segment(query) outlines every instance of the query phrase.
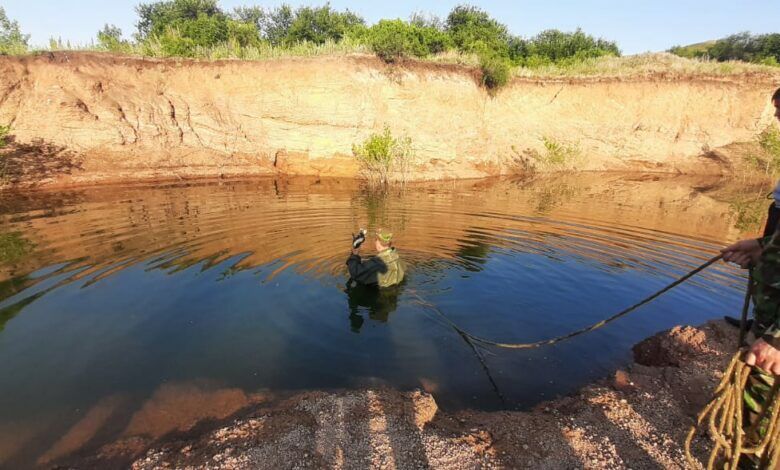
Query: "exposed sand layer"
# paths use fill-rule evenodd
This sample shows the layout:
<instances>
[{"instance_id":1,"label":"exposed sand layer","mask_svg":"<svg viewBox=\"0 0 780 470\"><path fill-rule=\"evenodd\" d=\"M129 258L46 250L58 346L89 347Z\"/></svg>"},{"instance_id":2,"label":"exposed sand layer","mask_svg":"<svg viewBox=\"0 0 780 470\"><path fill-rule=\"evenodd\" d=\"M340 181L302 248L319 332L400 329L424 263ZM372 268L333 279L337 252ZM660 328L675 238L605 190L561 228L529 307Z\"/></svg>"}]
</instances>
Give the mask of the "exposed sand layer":
<instances>
[{"instance_id":1,"label":"exposed sand layer","mask_svg":"<svg viewBox=\"0 0 780 470\"><path fill-rule=\"evenodd\" d=\"M135 469L180 468L258 468L262 469L299 468L433 468L456 469L501 468L685 468L683 441L696 413L706 402L735 346L737 331L721 322L711 322L699 328L680 326L647 339L634 348L636 363L609 378L581 389L577 394L542 404L529 412L493 412L465 411L450 413L439 410L432 396L422 391L403 392L389 389L301 393L285 399L251 405L234 420L172 434L153 442L153 436L128 437L102 448L97 454L65 462L78 468L129 465ZM708 442L696 442L696 452L706 454Z\"/></svg>"},{"instance_id":2,"label":"exposed sand layer","mask_svg":"<svg viewBox=\"0 0 780 470\"><path fill-rule=\"evenodd\" d=\"M370 56L283 59L259 62L232 61L204 62L114 57L106 54L61 52L22 57L0 57L0 124L11 124L12 143L3 153L2 180L26 184L78 184L114 181L275 174L297 174L323 176L355 176L359 170L351 147L387 126L395 135L411 137L416 156L412 179L471 178L522 171L524 163L546 159L545 141L571 147L571 156L551 169L668 171L715 175L731 171L736 162L717 148L750 141L773 120L768 97L780 82L780 75L757 74L679 79L662 75L624 79L516 79L493 96L480 86L475 71L461 66L412 62L390 66Z\"/></svg>"}]
</instances>

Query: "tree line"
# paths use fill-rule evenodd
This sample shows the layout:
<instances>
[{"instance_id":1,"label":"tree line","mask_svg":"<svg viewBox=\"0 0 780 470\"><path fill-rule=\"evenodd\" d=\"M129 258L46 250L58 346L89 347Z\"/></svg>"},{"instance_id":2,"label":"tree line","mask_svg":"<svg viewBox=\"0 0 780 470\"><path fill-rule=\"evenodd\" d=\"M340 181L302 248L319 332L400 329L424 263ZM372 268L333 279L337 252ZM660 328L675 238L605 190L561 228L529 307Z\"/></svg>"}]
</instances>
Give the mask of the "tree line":
<instances>
[{"instance_id":1,"label":"tree line","mask_svg":"<svg viewBox=\"0 0 780 470\"><path fill-rule=\"evenodd\" d=\"M414 13L408 20L384 19L370 26L360 15L349 10L339 11L326 4L322 6L305 6L295 9L285 4L277 7L243 6L227 12L220 7L217 0L165 0L137 5L138 20L132 37L125 37L119 28L107 24L97 35L97 47L116 53L153 50L160 56L195 57L201 49L225 45L235 48L246 48L267 45L285 48L304 43L312 44L338 43L345 41L367 47L383 60L393 62L408 57L423 58L449 51L476 54L487 76L486 86L500 85L507 80L510 66L534 66L608 55L620 56L620 50L615 42L591 36L580 30L569 32L550 29L530 38L524 38L511 34L507 27L479 8L467 5L456 6L444 19ZM27 48L28 37L19 32L18 24L9 20L0 7L0 53L16 53Z\"/></svg>"},{"instance_id":2,"label":"tree line","mask_svg":"<svg viewBox=\"0 0 780 470\"><path fill-rule=\"evenodd\" d=\"M744 31L709 43L687 46L674 46L668 51L677 55L690 58L705 58L720 61L741 61L759 63L770 65L780 65L780 33L754 35Z\"/></svg>"}]
</instances>

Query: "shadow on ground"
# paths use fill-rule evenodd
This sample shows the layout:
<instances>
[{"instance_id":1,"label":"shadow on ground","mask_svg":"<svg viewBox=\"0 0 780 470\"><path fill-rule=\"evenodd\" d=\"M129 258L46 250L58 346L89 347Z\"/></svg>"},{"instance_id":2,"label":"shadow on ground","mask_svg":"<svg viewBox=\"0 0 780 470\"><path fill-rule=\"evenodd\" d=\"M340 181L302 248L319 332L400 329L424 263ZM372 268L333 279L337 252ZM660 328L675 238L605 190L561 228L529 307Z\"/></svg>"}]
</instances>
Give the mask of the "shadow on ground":
<instances>
[{"instance_id":1,"label":"shadow on ground","mask_svg":"<svg viewBox=\"0 0 780 470\"><path fill-rule=\"evenodd\" d=\"M38 139L28 143L20 143L15 137L11 136L6 139L8 144L0 152L0 182L15 184L23 181L27 183L34 184L56 176L67 175L82 169L82 161L76 154L60 146Z\"/></svg>"}]
</instances>

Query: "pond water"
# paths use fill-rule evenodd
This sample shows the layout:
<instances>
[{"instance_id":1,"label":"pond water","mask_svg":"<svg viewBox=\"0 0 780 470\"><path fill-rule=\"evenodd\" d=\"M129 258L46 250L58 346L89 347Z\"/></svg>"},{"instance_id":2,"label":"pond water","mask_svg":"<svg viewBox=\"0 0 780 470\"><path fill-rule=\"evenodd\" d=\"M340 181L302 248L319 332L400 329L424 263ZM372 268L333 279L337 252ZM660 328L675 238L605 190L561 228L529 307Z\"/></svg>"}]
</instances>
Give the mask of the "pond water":
<instances>
[{"instance_id":1,"label":"pond water","mask_svg":"<svg viewBox=\"0 0 780 470\"><path fill-rule=\"evenodd\" d=\"M719 247L739 237L740 206L729 202L744 189L715 180L639 175L590 175L516 180L496 180L414 185L383 193L364 191L354 181L302 179L191 183L3 194L0 210L0 465L45 464L79 450L93 450L117 437L143 433L156 437L174 429L187 429L201 417L222 418L253 402L298 390L384 386L429 389L443 408L524 408L569 392L629 362L633 343L676 324L697 324L724 314L739 314L744 274L721 263L635 313L594 332L552 347L525 351L483 350L485 368L465 341L418 300L424 299L474 335L510 342L528 342L562 334L601 319L641 299L713 256ZM400 290L380 295L345 289L350 235L360 227L390 229L409 273ZM373 252L370 240L364 254Z\"/></svg>"}]
</instances>

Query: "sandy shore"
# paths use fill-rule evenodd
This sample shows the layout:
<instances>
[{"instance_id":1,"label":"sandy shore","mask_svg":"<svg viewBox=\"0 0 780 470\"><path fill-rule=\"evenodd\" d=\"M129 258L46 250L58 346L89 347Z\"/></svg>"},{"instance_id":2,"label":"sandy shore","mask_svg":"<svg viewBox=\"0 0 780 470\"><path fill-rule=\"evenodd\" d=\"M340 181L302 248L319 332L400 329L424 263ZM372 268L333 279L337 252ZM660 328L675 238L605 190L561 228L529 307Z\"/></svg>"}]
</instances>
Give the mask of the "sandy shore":
<instances>
[{"instance_id":1,"label":"sandy shore","mask_svg":"<svg viewBox=\"0 0 780 470\"><path fill-rule=\"evenodd\" d=\"M570 396L542 404L529 412L496 412L464 411L449 413L439 410L432 396L422 391L403 392L387 389L334 392L304 392L282 400L255 405L230 421L199 428L154 442L126 439L104 447L97 453L66 464L79 468L130 466L135 469L182 468L236 469L327 468L359 469L370 468L438 468L455 469L504 468L685 468L683 441L695 415L708 399L735 347L737 331L721 322L712 322L700 327L677 327L647 339L634 347L635 364ZM696 442L697 452L703 455L708 449L707 441Z\"/></svg>"}]
</instances>

